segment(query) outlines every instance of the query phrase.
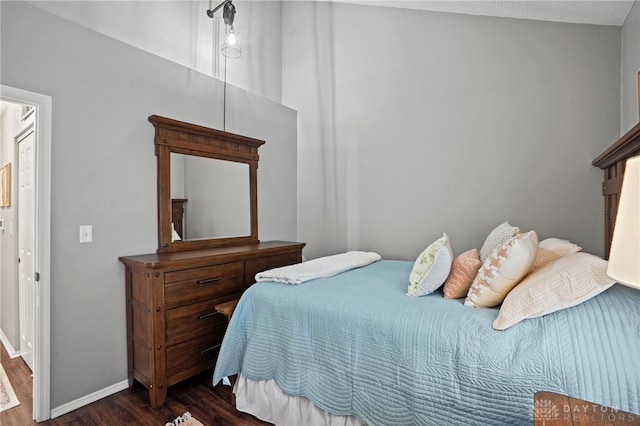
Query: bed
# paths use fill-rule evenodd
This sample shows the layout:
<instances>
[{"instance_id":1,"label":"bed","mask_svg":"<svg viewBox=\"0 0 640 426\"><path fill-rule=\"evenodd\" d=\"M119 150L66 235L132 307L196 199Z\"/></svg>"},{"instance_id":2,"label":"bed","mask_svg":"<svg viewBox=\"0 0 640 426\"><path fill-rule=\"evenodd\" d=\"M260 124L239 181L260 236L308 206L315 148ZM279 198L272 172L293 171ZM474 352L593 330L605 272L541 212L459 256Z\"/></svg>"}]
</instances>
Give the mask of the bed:
<instances>
[{"instance_id":1,"label":"bed","mask_svg":"<svg viewBox=\"0 0 640 426\"><path fill-rule=\"evenodd\" d=\"M467 306L470 298L445 298L441 287L421 297L407 297L407 278L413 275L417 262L381 259L342 272L293 285L275 280L260 281L249 288L238 302L224 338L214 372L213 385L235 375L236 408L275 424L388 425L504 425L533 424L535 392L550 391L640 414L640 291L601 279L598 290L547 315L527 317L505 327L494 328L508 299L501 305L479 308ZM598 265L605 261L577 249L534 269L533 262L507 297L533 280L534 272L562 268L567 259L587 259ZM615 164L640 151L640 129L637 125L631 138L604 153L608 163L617 154ZM543 245L529 231L527 239L537 249ZM494 246L507 247L503 240Z\"/></svg>"}]
</instances>

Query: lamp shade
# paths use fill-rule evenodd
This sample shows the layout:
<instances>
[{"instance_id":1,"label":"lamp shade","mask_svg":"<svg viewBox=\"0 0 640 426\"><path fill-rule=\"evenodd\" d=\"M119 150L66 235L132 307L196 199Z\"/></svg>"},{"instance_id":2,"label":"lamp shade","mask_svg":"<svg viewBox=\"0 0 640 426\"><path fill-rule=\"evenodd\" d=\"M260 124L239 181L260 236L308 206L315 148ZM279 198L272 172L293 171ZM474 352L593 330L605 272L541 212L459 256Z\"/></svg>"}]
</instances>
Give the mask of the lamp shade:
<instances>
[{"instance_id":1,"label":"lamp shade","mask_svg":"<svg viewBox=\"0 0 640 426\"><path fill-rule=\"evenodd\" d=\"M640 289L640 155L627 160L614 231L609 257L607 275L621 284Z\"/></svg>"},{"instance_id":2,"label":"lamp shade","mask_svg":"<svg viewBox=\"0 0 640 426\"><path fill-rule=\"evenodd\" d=\"M234 30L232 24L231 26L227 26L225 39L221 46L221 51L224 56L230 58L235 59L239 58L242 54L242 49L238 41Z\"/></svg>"}]
</instances>

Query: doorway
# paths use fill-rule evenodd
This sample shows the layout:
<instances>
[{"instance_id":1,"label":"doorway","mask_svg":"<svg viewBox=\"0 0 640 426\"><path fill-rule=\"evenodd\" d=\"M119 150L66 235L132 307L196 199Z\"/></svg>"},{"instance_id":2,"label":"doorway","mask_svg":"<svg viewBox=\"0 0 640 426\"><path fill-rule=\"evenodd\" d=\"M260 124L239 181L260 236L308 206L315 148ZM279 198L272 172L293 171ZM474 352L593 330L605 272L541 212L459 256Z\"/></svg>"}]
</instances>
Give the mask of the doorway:
<instances>
[{"instance_id":1,"label":"doorway","mask_svg":"<svg viewBox=\"0 0 640 426\"><path fill-rule=\"evenodd\" d=\"M10 160L17 166L13 168L13 187L16 191L15 204L16 210L12 215L12 219L11 232L18 231L18 241L14 246L15 258L21 260L16 266L15 281L24 297L20 297L20 312L18 316L21 354L33 372L33 419L39 422L50 418L50 230L51 156L51 128L52 102L49 96L3 85L0 85L0 101L20 105L24 115L33 115L32 126L27 126L15 135L11 141L15 153ZM3 259L7 255L3 252ZM7 303L0 299L0 303Z\"/></svg>"},{"instance_id":2,"label":"doorway","mask_svg":"<svg viewBox=\"0 0 640 426\"><path fill-rule=\"evenodd\" d=\"M35 313L35 284L37 280L34 261L35 245L35 193L37 189L35 185L35 127L32 122L16 137L17 149L17 168L16 166L18 209L17 215L18 241L19 332L20 340L20 355L33 373L34 367ZM22 105L22 111L27 110L31 107Z\"/></svg>"}]
</instances>

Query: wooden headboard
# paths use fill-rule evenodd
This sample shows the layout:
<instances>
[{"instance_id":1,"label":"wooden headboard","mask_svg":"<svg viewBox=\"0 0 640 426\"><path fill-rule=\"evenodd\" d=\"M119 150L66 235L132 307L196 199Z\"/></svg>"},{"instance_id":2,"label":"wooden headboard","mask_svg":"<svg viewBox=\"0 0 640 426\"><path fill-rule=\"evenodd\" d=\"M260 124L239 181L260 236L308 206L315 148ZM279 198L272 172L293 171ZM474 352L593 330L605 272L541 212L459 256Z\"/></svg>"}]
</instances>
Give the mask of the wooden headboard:
<instances>
[{"instance_id":1,"label":"wooden headboard","mask_svg":"<svg viewBox=\"0 0 640 426\"><path fill-rule=\"evenodd\" d=\"M602 186L602 192L605 199L604 221L605 227L605 258L608 258L613 232L621 190L626 161L629 158L640 154L640 122L592 161L592 164L604 170L604 180Z\"/></svg>"}]
</instances>

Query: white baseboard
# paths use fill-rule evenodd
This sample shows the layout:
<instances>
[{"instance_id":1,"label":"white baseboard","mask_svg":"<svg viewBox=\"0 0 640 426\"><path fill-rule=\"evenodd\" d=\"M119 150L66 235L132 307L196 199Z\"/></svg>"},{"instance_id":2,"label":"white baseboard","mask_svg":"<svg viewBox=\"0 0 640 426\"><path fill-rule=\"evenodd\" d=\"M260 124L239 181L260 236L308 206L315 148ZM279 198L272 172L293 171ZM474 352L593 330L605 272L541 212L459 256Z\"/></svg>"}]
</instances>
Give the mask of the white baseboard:
<instances>
[{"instance_id":1,"label":"white baseboard","mask_svg":"<svg viewBox=\"0 0 640 426\"><path fill-rule=\"evenodd\" d=\"M128 388L128 380L124 380L102 389L87 395L54 408L51 411L51 419L61 416L82 407L90 404L94 402Z\"/></svg>"},{"instance_id":2,"label":"white baseboard","mask_svg":"<svg viewBox=\"0 0 640 426\"><path fill-rule=\"evenodd\" d=\"M12 359L17 357L20 356L20 352L15 350L2 330L1 328L0 330L0 339L10 358Z\"/></svg>"}]
</instances>

